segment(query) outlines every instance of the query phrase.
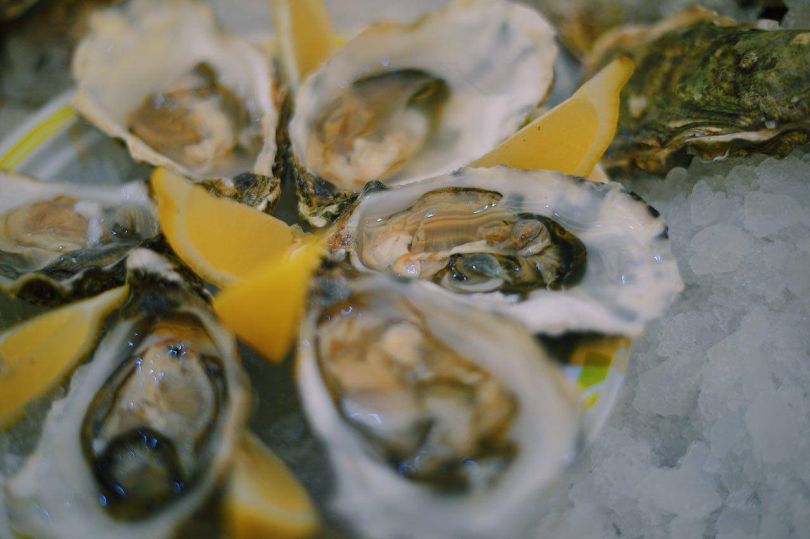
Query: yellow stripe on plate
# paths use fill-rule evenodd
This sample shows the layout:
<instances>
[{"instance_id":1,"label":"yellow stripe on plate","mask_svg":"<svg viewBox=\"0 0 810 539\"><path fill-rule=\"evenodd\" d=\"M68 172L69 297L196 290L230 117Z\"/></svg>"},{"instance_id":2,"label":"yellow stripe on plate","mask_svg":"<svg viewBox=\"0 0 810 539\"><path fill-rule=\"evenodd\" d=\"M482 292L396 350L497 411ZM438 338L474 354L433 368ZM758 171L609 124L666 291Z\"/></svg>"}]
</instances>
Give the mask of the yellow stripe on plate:
<instances>
[{"instance_id":1,"label":"yellow stripe on plate","mask_svg":"<svg viewBox=\"0 0 810 539\"><path fill-rule=\"evenodd\" d=\"M63 129L66 125L77 117L77 112L70 104L66 104L41 122L19 139L4 155L0 156L0 169L13 171L32 153L47 140Z\"/></svg>"},{"instance_id":2,"label":"yellow stripe on plate","mask_svg":"<svg viewBox=\"0 0 810 539\"><path fill-rule=\"evenodd\" d=\"M583 399L582 404L584 408L589 409L593 408L598 402L600 397L600 392L594 392Z\"/></svg>"}]
</instances>

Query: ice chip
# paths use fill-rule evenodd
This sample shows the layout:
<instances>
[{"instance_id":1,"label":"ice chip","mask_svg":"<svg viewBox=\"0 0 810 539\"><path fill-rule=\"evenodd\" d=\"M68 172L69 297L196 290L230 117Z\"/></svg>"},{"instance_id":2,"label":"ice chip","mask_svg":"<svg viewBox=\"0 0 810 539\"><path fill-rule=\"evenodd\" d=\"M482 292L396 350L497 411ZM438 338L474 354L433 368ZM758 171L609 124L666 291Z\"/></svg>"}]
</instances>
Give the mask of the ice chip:
<instances>
[{"instance_id":1,"label":"ice chip","mask_svg":"<svg viewBox=\"0 0 810 539\"><path fill-rule=\"evenodd\" d=\"M749 237L740 228L730 225L721 223L704 228L693 237L690 244L694 254L689 258L689 264L693 272L698 275L733 272L737 269L752 247Z\"/></svg>"},{"instance_id":2,"label":"ice chip","mask_svg":"<svg viewBox=\"0 0 810 539\"><path fill-rule=\"evenodd\" d=\"M806 206L810 205L810 185L807 180L810 176L810 163L794 155L791 155L783 159L770 158L765 160L756 167L756 174L759 180L760 191L768 193L783 194L790 197L800 204Z\"/></svg>"},{"instance_id":3,"label":"ice chip","mask_svg":"<svg viewBox=\"0 0 810 539\"><path fill-rule=\"evenodd\" d=\"M705 180L701 180L694 187L689 197L691 218L692 222L696 225L703 226L719 221L727 221L729 217L736 208L735 202L729 198L724 192L719 192L712 188Z\"/></svg>"},{"instance_id":4,"label":"ice chip","mask_svg":"<svg viewBox=\"0 0 810 539\"><path fill-rule=\"evenodd\" d=\"M698 391L698 385L700 378L700 370L690 369L690 365L682 365L678 358L673 358L653 368L648 370L641 374L633 403L636 409L642 413L669 416L688 415L694 406Z\"/></svg>"},{"instance_id":5,"label":"ice chip","mask_svg":"<svg viewBox=\"0 0 810 539\"><path fill-rule=\"evenodd\" d=\"M801 422L800 417L809 405L796 388L789 388L772 394L764 393L756 398L745 412L745 423L752 440L754 450L759 459L767 463L787 462L797 457L806 463L805 456L810 449L810 439L807 434L807 420ZM797 454L797 450L801 453L801 457Z\"/></svg>"},{"instance_id":6,"label":"ice chip","mask_svg":"<svg viewBox=\"0 0 810 539\"><path fill-rule=\"evenodd\" d=\"M669 524L669 536L673 538L703 537L706 526L705 520L701 518L692 518L680 516L676 516Z\"/></svg>"},{"instance_id":7,"label":"ice chip","mask_svg":"<svg viewBox=\"0 0 810 539\"><path fill-rule=\"evenodd\" d=\"M723 500L718 491L713 477L706 473L706 463L712 458L706 445L701 443L696 443L691 446L678 467L671 469L654 469L641 481L640 489L661 509L672 514L693 518L703 518L722 505Z\"/></svg>"},{"instance_id":8,"label":"ice chip","mask_svg":"<svg viewBox=\"0 0 810 539\"><path fill-rule=\"evenodd\" d=\"M797 224L802 218L805 212L798 202L784 194L770 194L759 192L752 192L746 196L744 204L744 227L757 237L769 236L783 229Z\"/></svg>"}]
</instances>

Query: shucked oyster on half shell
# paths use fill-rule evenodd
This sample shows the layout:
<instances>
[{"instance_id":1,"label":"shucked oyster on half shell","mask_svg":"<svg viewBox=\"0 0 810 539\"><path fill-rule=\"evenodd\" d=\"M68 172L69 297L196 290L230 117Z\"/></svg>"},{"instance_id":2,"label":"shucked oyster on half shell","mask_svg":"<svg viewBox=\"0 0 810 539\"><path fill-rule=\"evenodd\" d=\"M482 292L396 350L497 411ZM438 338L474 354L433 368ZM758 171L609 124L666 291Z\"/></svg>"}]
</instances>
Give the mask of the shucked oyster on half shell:
<instances>
[{"instance_id":1,"label":"shucked oyster on half shell","mask_svg":"<svg viewBox=\"0 0 810 539\"><path fill-rule=\"evenodd\" d=\"M274 98L275 88L270 60L247 40L219 29L209 8L201 3L184 0L132 0L122 6L100 11L91 18L89 32L75 51L72 69L77 86L74 104L81 113L107 134L123 140L134 159L170 168L209 187L216 193L228 196L262 209L272 206L279 194L280 184L273 174L276 152L277 107Z\"/></svg>"},{"instance_id":2,"label":"shucked oyster on half shell","mask_svg":"<svg viewBox=\"0 0 810 539\"><path fill-rule=\"evenodd\" d=\"M125 260L131 251L159 234L157 219L145 185L137 182L116 186L95 186L39 181L10 172L0 172L0 286L8 292L33 302L50 305L90 296L123 283L125 275Z\"/></svg>"},{"instance_id":3,"label":"shucked oyster on half shell","mask_svg":"<svg viewBox=\"0 0 810 539\"><path fill-rule=\"evenodd\" d=\"M423 283L376 275L345 282L331 280L324 287L324 303L310 312L302 327L297 369L299 388L308 419L327 447L337 479L333 508L367 537L517 537L531 516L538 497L578 450L581 432L580 411L558 371L532 337L516 322L493 313L469 308L449 296L437 295Z\"/></svg>"},{"instance_id":4,"label":"shucked oyster on half shell","mask_svg":"<svg viewBox=\"0 0 810 539\"><path fill-rule=\"evenodd\" d=\"M337 224L330 243L337 259L346 258L360 271L380 271L431 282L432 288L454 294L471 303L503 312L523 322L534 333L558 334L576 329L637 337L647 321L660 315L684 286L670 250L666 223L652 207L617 183L596 183L550 171L524 171L503 167L483 169L469 168L447 175L402 186L367 191L350 214Z\"/></svg>"},{"instance_id":5,"label":"shucked oyster on half shell","mask_svg":"<svg viewBox=\"0 0 810 539\"><path fill-rule=\"evenodd\" d=\"M130 295L119 319L98 344L89 362L74 373L67 396L54 404L46 418L39 443L18 474L6 483L6 499L12 527L17 533L38 538L85 538L89 537L152 538L167 537L209 497L228 466L233 450L243 431L247 417L249 398L246 378L241 368L234 337L217 322L202 299L186 285L165 259L147 250L135 250L128 260Z\"/></svg>"},{"instance_id":6,"label":"shucked oyster on half shell","mask_svg":"<svg viewBox=\"0 0 810 539\"><path fill-rule=\"evenodd\" d=\"M797 145L810 142L810 30L760 29L740 24L702 8L693 8L652 26L619 29L603 36L597 43L585 69L592 73L618 55L628 55L635 61L636 69L621 94L621 107L617 133L603 160L608 169L641 169L662 175L674 166L687 164L693 155L712 158L761 152L784 157Z\"/></svg>"},{"instance_id":7,"label":"shucked oyster on half shell","mask_svg":"<svg viewBox=\"0 0 810 539\"><path fill-rule=\"evenodd\" d=\"M481 156L517 130L550 89L557 50L553 29L538 13L526 7L501 0L454 0L447 6L410 24L386 22L371 25L346 43L299 87L294 97L294 111L289 126L289 164L296 179L300 214L314 226L323 226L336 217L367 181L402 182L449 172Z\"/></svg>"}]
</instances>

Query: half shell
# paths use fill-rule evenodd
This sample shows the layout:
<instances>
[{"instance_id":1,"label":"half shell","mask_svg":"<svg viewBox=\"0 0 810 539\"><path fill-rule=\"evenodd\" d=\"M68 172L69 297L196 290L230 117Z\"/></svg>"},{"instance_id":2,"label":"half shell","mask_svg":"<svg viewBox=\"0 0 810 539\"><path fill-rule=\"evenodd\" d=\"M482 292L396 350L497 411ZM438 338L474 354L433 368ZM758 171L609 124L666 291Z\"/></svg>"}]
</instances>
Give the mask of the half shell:
<instances>
[{"instance_id":1,"label":"half shell","mask_svg":"<svg viewBox=\"0 0 810 539\"><path fill-rule=\"evenodd\" d=\"M413 537L518 537L543 491L578 450L581 432L580 411L557 369L522 326L504 317L470 308L418 282L396 281L382 275L353 280L345 289L325 292L332 299L310 313L302 327L298 368L299 389L309 421L328 448L337 481L333 507L368 537Z\"/></svg>"},{"instance_id":2,"label":"half shell","mask_svg":"<svg viewBox=\"0 0 810 539\"><path fill-rule=\"evenodd\" d=\"M53 182L42 182L10 172L0 172L0 285L5 291L35 303L50 305L91 296L123 283L125 275L124 261L133 249L158 235L157 219L145 185L137 182L116 186L95 186Z\"/></svg>"},{"instance_id":3,"label":"half shell","mask_svg":"<svg viewBox=\"0 0 810 539\"><path fill-rule=\"evenodd\" d=\"M370 26L351 39L301 84L294 97L294 111L289 126L290 160L299 196L299 213L314 226L323 226L337 215L367 181L404 182L448 172L469 163L515 132L549 92L557 50L552 27L533 9L500 0L455 0L443 9L433 12L410 24L383 22Z\"/></svg>"},{"instance_id":4,"label":"half shell","mask_svg":"<svg viewBox=\"0 0 810 539\"><path fill-rule=\"evenodd\" d=\"M108 135L123 139L134 159L169 168L192 179L213 184L215 192L239 199L248 198L251 204L262 209L272 205L279 193L279 181L273 177L276 148L277 107L273 95L275 90L270 60L255 46L241 37L228 34L219 29L210 10L204 4L185 0L134 0L122 6L101 11L91 18L89 32L77 48L73 63L73 73L77 86L74 104L83 115ZM259 190L246 198L240 192L245 189Z\"/></svg>"},{"instance_id":5,"label":"half shell","mask_svg":"<svg viewBox=\"0 0 810 539\"><path fill-rule=\"evenodd\" d=\"M617 183L596 183L550 171L523 171L502 167L483 169L463 169L452 174L389 189L371 190L361 198L349 217L339 223L331 244L337 258L346 257L357 270L387 272L428 281L437 292L451 293L472 304L500 311L520 320L533 332L552 334L581 330L637 337L647 322L663 313L683 286L675 260L671 255L666 225L657 212L634 194L626 191Z\"/></svg>"},{"instance_id":6,"label":"half shell","mask_svg":"<svg viewBox=\"0 0 810 539\"><path fill-rule=\"evenodd\" d=\"M76 371L67 396L54 404L46 419L40 441L20 472L7 483L7 504L13 529L18 533L43 538L120 537L124 538L167 537L207 499L222 477L246 423L249 401L247 382L240 365L234 337L217 322L202 299L186 285L165 259L143 249L130 255L128 281L132 294L119 320L97 346L90 362Z\"/></svg>"}]
</instances>

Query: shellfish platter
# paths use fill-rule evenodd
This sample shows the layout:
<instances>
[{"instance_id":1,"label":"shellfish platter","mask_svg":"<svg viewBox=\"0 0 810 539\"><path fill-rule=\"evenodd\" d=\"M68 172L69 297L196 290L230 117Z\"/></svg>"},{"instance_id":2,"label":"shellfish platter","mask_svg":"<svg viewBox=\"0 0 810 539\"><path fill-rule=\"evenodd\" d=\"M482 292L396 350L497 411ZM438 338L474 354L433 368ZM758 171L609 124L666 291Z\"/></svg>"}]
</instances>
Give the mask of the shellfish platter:
<instances>
[{"instance_id":1,"label":"shellfish platter","mask_svg":"<svg viewBox=\"0 0 810 539\"><path fill-rule=\"evenodd\" d=\"M635 191L639 182L669 182L687 167L713 162L780 162L810 140L810 32L694 7L658 18L578 24L544 1L467 0L367 3L356 1L270 0L261 6L273 23L261 31L239 31L226 21L248 7L197 0L127 0L93 11L71 57L72 88L34 113L0 143L0 538L203 537L537 538L540 512L562 488L564 475L598 439L619 395L631 358L631 346L686 293L673 246L673 225ZM688 276L700 275L701 261L690 259ZM727 74L745 72L744 86Z\"/></svg>"}]
</instances>

